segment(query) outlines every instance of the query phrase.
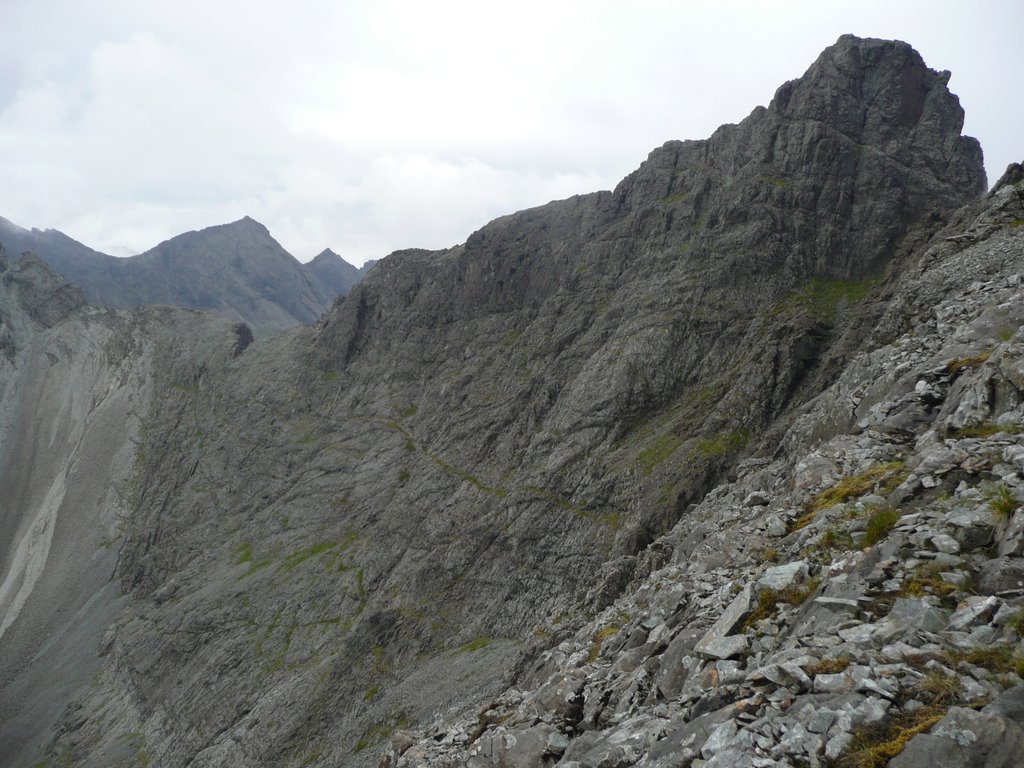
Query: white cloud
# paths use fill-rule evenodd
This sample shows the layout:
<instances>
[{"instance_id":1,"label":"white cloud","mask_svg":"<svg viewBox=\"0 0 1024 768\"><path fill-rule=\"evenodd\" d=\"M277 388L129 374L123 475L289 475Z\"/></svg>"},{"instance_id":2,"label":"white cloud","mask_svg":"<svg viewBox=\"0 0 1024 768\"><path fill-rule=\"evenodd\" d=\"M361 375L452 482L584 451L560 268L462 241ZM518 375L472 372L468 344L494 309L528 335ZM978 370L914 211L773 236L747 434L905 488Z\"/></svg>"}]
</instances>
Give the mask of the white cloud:
<instances>
[{"instance_id":1,"label":"white cloud","mask_svg":"<svg viewBox=\"0 0 1024 768\"><path fill-rule=\"evenodd\" d=\"M357 263L401 247L454 245L492 217L571 194L609 188L667 138L704 138L721 122L735 122L769 99L777 85L802 73L821 49L845 32L906 39L917 46L932 67L954 70L952 84L968 112L967 130L982 138L993 174L1024 154L1015 130L1024 113L1002 82L1024 62L1024 53L1013 39L1024 14L1015 1L993 0L964 9L960 3L915 0L850 4L639 0L635 3L526 0L510 5L453 0L431 2L294 0L290 4L186 0L108 0L102 3L44 0L0 7L6 45L0 52L0 165L4 170L0 214L26 226L56 227L102 250L141 250L179 232L251 215L266 224L288 249L304 260L328 245Z\"/></svg>"}]
</instances>

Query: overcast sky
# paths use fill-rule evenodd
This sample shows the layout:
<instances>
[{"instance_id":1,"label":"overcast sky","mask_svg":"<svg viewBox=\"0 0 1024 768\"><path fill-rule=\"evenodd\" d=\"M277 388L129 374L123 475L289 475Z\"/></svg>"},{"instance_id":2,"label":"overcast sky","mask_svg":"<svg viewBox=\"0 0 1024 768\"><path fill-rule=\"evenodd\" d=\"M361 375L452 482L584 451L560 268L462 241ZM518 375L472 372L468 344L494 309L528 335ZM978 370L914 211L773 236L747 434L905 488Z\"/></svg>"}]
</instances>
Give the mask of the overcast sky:
<instances>
[{"instance_id":1,"label":"overcast sky","mask_svg":"<svg viewBox=\"0 0 1024 768\"><path fill-rule=\"evenodd\" d=\"M291 0L287 3L256 0L0 0L0 215L26 227L56 228L100 250L121 255L138 252L178 233L252 215L303 262L329 246L357 265L400 248L453 246L495 216L578 193L610 188L668 139L706 138L721 123L738 121L770 98L781 82L801 75L821 51L844 33L908 40L931 67L952 70L951 86L967 112L965 132L982 140L991 184L1011 161L1024 160L1024 102L1017 87L1024 68L1024 4L1020 0L751 2L655 0L489 2L485 0Z\"/></svg>"}]
</instances>

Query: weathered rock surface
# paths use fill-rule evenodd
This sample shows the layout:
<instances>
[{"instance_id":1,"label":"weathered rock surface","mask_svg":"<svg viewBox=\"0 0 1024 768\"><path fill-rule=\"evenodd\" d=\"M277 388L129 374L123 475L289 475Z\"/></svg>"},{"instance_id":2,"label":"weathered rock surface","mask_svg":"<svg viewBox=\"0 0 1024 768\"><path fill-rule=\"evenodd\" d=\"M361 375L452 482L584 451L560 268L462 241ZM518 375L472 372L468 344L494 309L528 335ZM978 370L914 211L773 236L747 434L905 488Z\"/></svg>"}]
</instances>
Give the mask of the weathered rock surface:
<instances>
[{"instance_id":1,"label":"weathered rock surface","mask_svg":"<svg viewBox=\"0 0 1024 768\"><path fill-rule=\"evenodd\" d=\"M777 445L761 443L768 460L746 460L651 548L674 553L668 563L635 580L612 605L543 654L532 670L492 706L484 733L511 741L525 724L554 723L570 741L563 758L548 763L573 768L606 766L758 766L883 764L894 766L1011 766L1020 763L1024 715L1024 597L1019 558L1000 556L1000 549L1017 547L1021 534L1015 524L1019 450L1024 444L1024 394L1013 374L1024 355L1018 332L1024 318L1019 276L1024 266L1024 188L999 184L980 207L964 211L952 231L915 258L925 268L893 274L889 311L914 309L906 333L851 360L830 387L803 407ZM462 719L438 717L411 746L391 744L382 764L394 768L460 765L475 748ZM583 719L565 725L533 705L535 688L554 678L574 680L582 694ZM911 392L929 398L918 419L890 431L864 415L893 413ZM749 650L736 659L709 658L693 640L716 632L745 640ZM654 624L642 646L610 645L607 636L632 638L639 628ZM809 580L801 591L779 577L807 569ZM954 419L970 392L972 421L965 425ZM766 503L752 506L746 501L756 491ZM499 765L498 753L482 765Z\"/></svg>"},{"instance_id":2,"label":"weathered rock surface","mask_svg":"<svg viewBox=\"0 0 1024 768\"><path fill-rule=\"evenodd\" d=\"M67 706L101 669L98 653L105 630L125 603L118 580L112 580L125 524L122 498L131 475L139 424L147 409L154 356L213 357L229 349L228 323L204 315L155 309L130 316L85 307L80 292L34 257L29 256L10 264L0 254L0 528L4 533L0 556L0 765L34 764L54 735L54 727Z\"/></svg>"},{"instance_id":3,"label":"weathered rock surface","mask_svg":"<svg viewBox=\"0 0 1024 768\"><path fill-rule=\"evenodd\" d=\"M128 600L104 639L102 670L65 716L47 757L97 767L133 760L168 766L377 764L402 765L771 765L844 759L860 729L901 723L923 709L938 722L950 705L975 707L1023 681L1016 670L1018 593L992 589L993 603L965 603L969 577L985 569L993 587L1012 583L1016 555L992 568L988 541L1014 546L1016 531L998 517L999 483L1016 488L1024 409L1019 276L1024 270L1022 190L1008 179L986 197L978 143L960 135L963 114L945 82L906 44L843 37L767 106L702 142L668 142L614 189L499 218L448 252L405 251L388 256L314 327L254 342L239 353L152 354L150 401L124 502L128 513L117 573ZM714 638L734 645L711 653L699 647L732 603L736 608Z\"/></svg>"}]
</instances>

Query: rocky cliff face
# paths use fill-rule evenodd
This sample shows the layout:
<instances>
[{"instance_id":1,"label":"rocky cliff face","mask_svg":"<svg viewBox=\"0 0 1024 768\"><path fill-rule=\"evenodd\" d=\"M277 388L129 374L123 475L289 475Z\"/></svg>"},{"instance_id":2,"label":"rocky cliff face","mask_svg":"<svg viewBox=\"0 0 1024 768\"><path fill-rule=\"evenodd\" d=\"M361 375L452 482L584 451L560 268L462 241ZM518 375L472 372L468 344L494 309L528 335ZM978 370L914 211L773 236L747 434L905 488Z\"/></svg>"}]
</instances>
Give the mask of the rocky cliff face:
<instances>
[{"instance_id":1,"label":"rocky cliff face","mask_svg":"<svg viewBox=\"0 0 1024 768\"><path fill-rule=\"evenodd\" d=\"M212 311L248 324L261 336L300 324L313 323L338 295L344 293L362 278L363 272L332 253L303 266L275 240L264 226L248 217L236 222L179 235L138 256L121 258L99 253L55 230L26 230L0 218L0 239L13 254L32 252L73 283L80 285L90 303L122 308L156 304L164 304Z\"/></svg>"},{"instance_id":2,"label":"rocky cliff face","mask_svg":"<svg viewBox=\"0 0 1024 768\"><path fill-rule=\"evenodd\" d=\"M884 314L912 319L912 325L888 344L860 352L831 385L801 408L782 435L736 467L736 478L718 486L648 550L664 553L663 566L638 572L616 603L569 630L552 621L534 630L554 641L512 687L462 716L439 717L423 732L395 732L382 765L397 768L428 766L597 768L601 766L883 766L1016 766L1024 739L1024 437L1023 343L1024 186L1019 168L1013 167L980 207L964 210L929 248L902 264L886 287L893 295Z\"/></svg>"},{"instance_id":3,"label":"rocky cliff face","mask_svg":"<svg viewBox=\"0 0 1024 768\"><path fill-rule=\"evenodd\" d=\"M166 356L213 356L234 337L227 322L198 314L155 309L128 316L85 306L80 292L31 255L9 264L0 253L0 524L4 533L0 564L0 763L7 765L33 764L53 737L53 729L66 706L101 668L97 654L101 637L123 603L119 582L112 578L126 521L123 500L130 482L140 420L145 414L152 387L152 360Z\"/></svg>"},{"instance_id":4,"label":"rocky cliff face","mask_svg":"<svg viewBox=\"0 0 1024 768\"><path fill-rule=\"evenodd\" d=\"M664 665L675 673L719 614L754 542L786 533L789 510L855 460L836 455L815 480L789 491L783 478L816 441L846 433L876 405L882 420L891 400L906 396L905 419L926 431L932 403L951 398L947 389L915 399L891 350L912 347L919 325L935 336L928 354L938 354L957 328L930 313L952 274L1009 268L1018 256L1012 191L972 209L985 185L978 143L960 135L963 112L939 75L905 44L844 37L768 105L704 141L667 143L612 191L575 198L499 219L447 252L406 251L390 255L313 328L295 329L227 356L210 349L183 357L153 354L150 402L124 503L129 514L116 573L130 600L105 637L103 669L66 716L49 756L83 765L373 765L387 735L447 711L468 711L514 682L536 691L565 668L583 687L564 701L572 716L531 709L550 728L522 736L535 722L516 713L503 731L493 726L526 699L506 691L496 720L436 726L442 746L405 737L387 759L457 765L480 758L481 735L491 740L485 766L578 760L585 748L633 734L613 729L628 717L663 718L662 701L638 683L626 703L611 690L637 669L626 662L606 673L614 653L629 651L650 675L678 634L688 633ZM652 588L628 597L650 575L672 568L691 609L643 616L616 597L646 607ZM687 676L660 693L680 724L717 708L680 698ZM731 646L721 657L776 650L736 636L739 620L718 632ZM615 626L631 645L590 644L612 624L610 609L628 612ZM542 738L542 751L521 759L499 745L507 741ZM776 546L779 561L795 561L806 539L796 536ZM943 237L1000 244L991 259ZM732 508L722 501L753 490L765 501ZM650 755L655 735L643 749L608 765L628 765ZM857 462L897 453L871 444ZM988 299L1010 291L1008 275Z\"/></svg>"}]
</instances>

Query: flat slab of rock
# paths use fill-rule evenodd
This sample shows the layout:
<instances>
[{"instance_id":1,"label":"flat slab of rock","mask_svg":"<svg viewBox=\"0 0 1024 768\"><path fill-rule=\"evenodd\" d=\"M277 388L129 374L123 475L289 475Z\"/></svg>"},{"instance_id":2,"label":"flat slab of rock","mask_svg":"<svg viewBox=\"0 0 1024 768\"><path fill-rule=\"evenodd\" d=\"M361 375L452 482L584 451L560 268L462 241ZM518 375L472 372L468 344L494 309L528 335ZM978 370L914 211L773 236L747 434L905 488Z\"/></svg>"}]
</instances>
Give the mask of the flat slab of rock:
<instances>
[{"instance_id":1,"label":"flat slab of rock","mask_svg":"<svg viewBox=\"0 0 1024 768\"><path fill-rule=\"evenodd\" d=\"M961 631L977 625L987 623L1000 607L1001 601L995 596L969 596L959 604L956 610L949 620L948 629L956 631Z\"/></svg>"},{"instance_id":2,"label":"flat slab of rock","mask_svg":"<svg viewBox=\"0 0 1024 768\"><path fill-rule=\"evenodd\" d=\"M808 573L808 564L803 559L789 563L769 568L758 580L758 584L776 590L781 590L803 581Z\"/></svg>"},{"instance_id":3,"label":"flat slab of rock","mask_svg":"<svg viewBox=\"0 0 1024 768\"><path fill-rule=\"evenodd\" d=\"M938 632L946 628L949 616L948 612L933 606L923 600L914 598L898 598L894 603L889 614L890 619L907 625L912 628L917 628L929 632Z\"/></svg>"},{"instance_id":4,"label":"flat slab of rock","mask_svg":"<svg viewBox=\"0 0 1024 768\"><path fill-rule=\"evenodd\" d=\"M740 591L718 619L696 645L694 651L709 658L728 658L738 654L748 647L749 643L744 636L728 637L750 614L753 604L753 587L749 584Z\"/></svg>"},{"instance_id":5,"label":"flat slab of rock","mask_svg":"<svg viewBox=\"0 0 1024 768\"><path fill-rule=\"evenodd\" d=\"M744 635L735 635L711 639L706 642L702 640L695 650L700 654L708 658L717 659L728 659L739 655L747 651L750 646L748 638Z\"/></svg>"},{"instance_id":6,"label":"flat slab of rock","mask_svg":"<svg viewBox=\"0 0 1024 768\"><path fill-rule=\"evenodd\" d=\"M833 611L844 612L855 614L860 610L860 605L857 600L852 599L822 596L814 598L814 604L828 609Z\"/></svg>"}]
</instances>

